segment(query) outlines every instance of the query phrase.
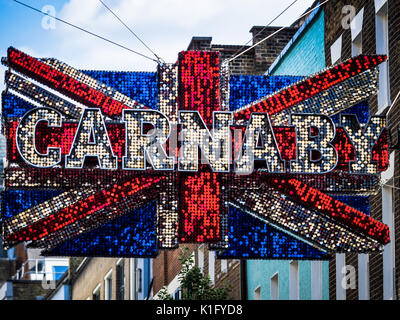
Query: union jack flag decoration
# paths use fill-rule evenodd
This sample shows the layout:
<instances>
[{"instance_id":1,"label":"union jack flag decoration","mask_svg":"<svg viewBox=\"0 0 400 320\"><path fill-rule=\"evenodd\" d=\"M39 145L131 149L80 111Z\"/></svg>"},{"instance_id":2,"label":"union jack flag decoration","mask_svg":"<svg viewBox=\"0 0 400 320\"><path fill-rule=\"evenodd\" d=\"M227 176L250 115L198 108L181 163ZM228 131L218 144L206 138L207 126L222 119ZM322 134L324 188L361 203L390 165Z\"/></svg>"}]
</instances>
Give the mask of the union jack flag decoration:
<instances>
[{"instance_id":1,"label":"union jack flag decoration","mask_svg":"<svg viewBox=\"0 0 400 320\"><path fill-rule=\"evenodd\" d=\"M377 91L378 64L386 60L385 55L359 56L308 77L230 76L228 67L220 61L218 52L186 51L180 53L177 63L160 65L156 73L79 71L55 59L37 59L10 47L7 58L2 60L9 68L5 76L7 87L2 97L3 133L8 141L1 217L3 244L7 248L25 241L30 247L43 248L45 255L70 256L155 257L160 249L174 249L181 243L206 243L221 258L286 259L326 259L334 252L369 252L379 250L390 241L388 227L369 216L368 196L378 191L380 173L388 168L388 135L386 117L370 116L367 99ZM165 140L155 146L149 143L153 136L149 132L157 126ZM215 143L220 143L227 158L213 159ZM143 158L130 156L130 151L142 152ZM254 147L248 160L245 155L251 143ZM201 135L209 140L190 144ZM225 146L224 133L233 138ZM248 132L257 132L257 137L249 136ZM184 157L190 153L196 160ZM205 156L209 162L199 161Z\"/></svg>"}]
</instances>

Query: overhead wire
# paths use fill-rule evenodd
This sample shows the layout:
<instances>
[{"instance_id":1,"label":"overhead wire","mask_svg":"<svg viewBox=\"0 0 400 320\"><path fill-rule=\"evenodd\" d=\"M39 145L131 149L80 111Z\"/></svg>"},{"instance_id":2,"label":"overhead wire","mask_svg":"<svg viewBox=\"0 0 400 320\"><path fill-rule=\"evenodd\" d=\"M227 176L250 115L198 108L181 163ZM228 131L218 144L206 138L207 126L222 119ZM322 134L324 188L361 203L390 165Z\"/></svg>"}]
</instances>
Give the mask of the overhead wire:
<instances>
[{"instance_id":1,"label":"overhead wire","mask_svg":"<svg viewBox=\"0 0 400 320\"><path fill-rule=\"evenodd\" d=\"M147 48L156 58L159 62L163 62L164 64L164 60L151 49L135 32L118 16L104 1L100 0L99 1L119 22L131 33L131 34Z\"/></svg>"},{"instance_id":2,"label":"overhead wire","mask_svg":"<svg viewBox=\"0 0 400 320\"><path fill-rule=\"evenodd\" d=\"M283 26L271 34L254 44L245 50L230 58L224 61L224 63L228 63L234 60L252 49L270 38L274 36L280 32L284 29L288 27L287 26ZM311 13L330 0L326 0L324 1L313 8L307 11L300 16L297 20Z\"/></svg>"},{"instance_id":3,"label":"overhead wire","mask_svg":"<svg viewBox=\"0 0 400 320\"><path fill-rule=\"evenodd\" d=\"M12 0L15 2L30 9L52 18L56 20L66 24L79 30L98 38L107 42L115 45L130 52L155 62L159 64L159 61L139 52L129 48L114 41L106 38L76 25L57 17L50 14L42 11L34 7L22 2L18 0Z\"/></svg>"},{"instance_id":4,"label":"overhead wire","mask_svg":"<svg viewBox=\"0 0 400 320\"><path fill-rule=\"evenodd\" d=\"M244 48L255 38L260 34L275 21L284 13L298 1L299 0L294 0L294 1L282 11L275 17L265 26L258 32L249 40L240 48L233 54L232 53L232 57L236 55L238 53Z\"/></svg>"}]
</instances>

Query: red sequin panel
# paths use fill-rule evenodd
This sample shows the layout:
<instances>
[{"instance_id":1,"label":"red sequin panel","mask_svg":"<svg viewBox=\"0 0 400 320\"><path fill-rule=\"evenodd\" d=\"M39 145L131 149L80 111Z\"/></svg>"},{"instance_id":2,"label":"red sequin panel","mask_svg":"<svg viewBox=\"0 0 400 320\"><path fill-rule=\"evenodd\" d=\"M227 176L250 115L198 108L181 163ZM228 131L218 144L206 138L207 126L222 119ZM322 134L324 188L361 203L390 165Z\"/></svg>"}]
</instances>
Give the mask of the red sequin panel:
<instances>
[{"instance_id":1,"label":"red sequin panel","mask_svg":"<svg viewBox=\"0 0 400 320\"><path fill-rule=\"evenodd\" d=\"M35 142L37 151L45 155L48 147L52 147L61 148L61 154L64 155L68 154L72 145L77 128L78 123L63 123L61 127L49 127L45 121L42 121L37 124L36 128L35 137Z\"/></svg>"},{"instance_id":2,"label":"red sequin panel","mask_svg":"<svg viewBox=\"0 0 400 320\"><path fill-rule=\"evenodd\" d=\"M216 242L220 240L220 216L221 200L219 175L208 171L203 168L202 172L190 174L181 174L181 198L180 237L181 242L187 243L190 242Z\"/></svg>"},{"instance_id":3,"label":"red sequin panel","mask_svg":"<svg viewBox=\"0 0 400 320\"><path fill-rule=\"evenodd\" d=\"M248 120L252 112L266 112L270 115L275 114L281 111L297 104L325 90L334 86L339 83L364 71L372 68L376 66L387 59L387 56L381 55L361 55L348 60L348 61L328 69L325 71L282 90L253 105L243 109L238 110L235 114L235 120Z\"/></svg>"},{"instance_id":4,"label":"red sequin panel","mask_svg":"<svg viewBox=\"0 0 400 320\"><path fill-rule=\"evenodd\" d=\"M113 99L67 75L44 63L20 51L13 48L9 48L7 61L10 66L20 72L36 80L89 107L100 108L103 113L111 117L114 116L121 116L123 109L129 108L122 103Z\"/></svg>"},{"instance_id":5,"label":"red sequin panel","mask_svg":"<svg viewBox=\"0 0 400 320\"><path fill-rule=\"evenodd\" d=\"M376 161L377 165L378 171L384 171L388 169L389 165L389 145L388 130L386 127L382 132L379 138L374 146L372 150L372 160Z\"/></svg>"},{"instance_id":6,"label":"red sequin panel","mask_svg":"<svg viewBox=\"0 0 400 320\"><path fill-rule=\"evenodd\" d=\"M158 177L136 177L127 181L127 182L114 185L93 195L66 208L53 208L57 210L53 214L11 234L6 237L9 244L25 241L36 240L41 239L72 224L77 221L119 202L123 199L134 195L152 186L167 177L163 176ZM153 195L157 198L158 191Z\"/></svg>"},{"instance_id":7,"label":"red sequin panel","mask_svg":"<svg viewBox=\"0 0 400 320\"><path fill-rule=\"evenodd\" d=\"M179 53L179 100L179 110L197 110L200 114L206 124L211 124L213 119L213 111L220 111L219 74L219 56L218 52L195 51L185 51Z\"/></svg>"},{"instance_id":8,"label":"red sequin panel","mask_svg":"<svg viewBox=\"0 0 400 320\"><path fill-rule=\"evenodd\" d=\"M16 133L17 127L19 122L15 121L8 123L5 124L5 137L7 141L6 145L6 149L7 157L8 161L20 161L22 160L17 149L16 144Z\"/></svg>"},{"instance_id":9,"label":"red sequin panel","mask_svg":"<svg viewBox=\"0 0 400 320\"><path fill-rule=\"evenodd\" d=\"M288 196L303 205L310 208L327 215L338 222L379 242L382 244L386 244L390 241L389 228L384 224L345 204L319 191L296 179L276 179L270 178L268 181L270 185Z\"/></svg>"},{"instance_id":10,"label":"red sequin panel","mask_svg":"<svg viewBox=\"0 0 400 320\"><path fill-rule=\"evenodd\" d=\"M220 210L220 184L218 181L218 175L206 171L207 166L204 166L198 170L202 172L191 174L180 174L182 195L182 201L180 225L180 237L182 242L216 242L220 240L221 236L221 215L223 214ZM218 52L213 52L187 51L179 53L179 82L178 86L179 94L179 110L198 110L206 125L211 125L213 118L213 111L220 111L219 96L219 57Z\"/></svg>"},{"instance_id":11,"label":"red sequin panel","mask_svg":"<svg viewBox=\"0 0 400 320\"><path fill-rule=\"evenodd\" d=\"M336 151L337 149L338 161L335 170L349 171L349 162L355 160L355 148L352 143L345 131L342 127L337 127L335 137L331 144L335 147Z\"/></svg>"},{"instance_id":12,"label":"red sequin panel","mask_svg":"<svg viewBox=\"0 0 400 320\"><path fill-rule=\"evenodd\" d=\"M278 146L279 149L281 154L281 158L284 160L292 160L296 159L296 129L293 127L273 127L274 132Z\"/></svg>"}]
</instances>

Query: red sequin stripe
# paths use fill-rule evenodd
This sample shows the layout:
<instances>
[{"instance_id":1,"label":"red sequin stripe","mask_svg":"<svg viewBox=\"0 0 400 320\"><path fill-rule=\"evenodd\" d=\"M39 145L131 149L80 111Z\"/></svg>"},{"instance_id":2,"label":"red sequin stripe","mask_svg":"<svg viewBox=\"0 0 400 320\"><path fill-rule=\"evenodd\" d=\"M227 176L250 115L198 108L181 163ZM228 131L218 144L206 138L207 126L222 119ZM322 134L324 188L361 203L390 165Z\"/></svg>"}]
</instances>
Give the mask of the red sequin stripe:
<instances>
[{"instance_id":1,"label":"red sequin stripe","mask_svg":"<svg viewBox=\"0 0 400 320\"><path fill-rule=\"evenodd\" d=\"M182 174L184 179L181 180L181 189L182 203L181 201L180 238L181 242L216 242L220 240L220 221L221 197L219 175L208 171L190 174Z\"/></svg>"},{"instance_id":2,"label":"red sequin stripe","mask_svg":"<svg viewBox=\"0 0 400 320\"><path fill-rule=\"evenodd\" d=\"M334 170L349 171L349 162L355 160L355 148L352 143L345 131L342 127L337 127L336 134L334 140L333 139L332 144L337 151L338 157L338 161L336 166Z\"/></svg>"},{"instance_id":3,"label":"red sequin stripe","mask_svg":"<svg viewBox=\"0 0 400 320\"><path fill-rule=\"evenodd\" d=\"M206 124L211 124L213 119L213 111L220 111L219 72L219 52L193 51L185 51L179 53L179 84L178 88L179 96L179 110L197 110L200 114Z\"/></svg>"},{"instance_id":4,"label":"red sequin stripe","mask_svg":"<svg viewBox=\"0 0 400 320\"><path fill-rule=\"evenodd\" d=\"M382 132L380 136L374 146L372 150L372 159L377 162L378 171L384 171L388 169L389 165L389 141L388 130L386 127Z\"/></svg>"},{"instance_id":5,"label":"red sequin stripe","mask_svg":"<svg viewBox=\"0 0 400 320\"><path fill-rule=\"evenodd\" d=\"M268 178L264 180L269 183L268 184L294 200L305 206L313 209L326 215L359 233L366 235L379 242L382 244L387 244L390 240L389 230L388 226L353 208L319 191L296 179L280 179Z\"/></svg>"},{"instance_id":6,"label":"red sequin stripe","mask_svg":"<svg viewBox=\"0 0 400 320\"><path fill-rule=\"evenodd\" d=\"M17 241L34 241L45 237L52 233L61 229L100 210L116 203L126 197L131 196L147 188L154 186L154 184L166 178L164 175L159 177L136 177L124 183L122 183L101 191L77 203L59 211L46 218L45 218L6 237L7 241L11 243Z\"/></svg>"},{"instance_id":7,"label":"red sequin stripe","mask_svg":"<svg viewBox=\"0 0 400 320\"><path fill-rule=\"evenodd\" d=\"M223 212L221 209L221 196L219 175L205 170L205 166L201 166L200 171L192 174L180 173L180 182L182 199L181 202L181 216L179 230L181 242L218 242L221 238L221 224ZM180 52L178 61L179 75L178 89L179 95L179 110L197 110L206 124L208 125L212 124L213 118L213 111L220 111L219 86L219 56L218 52L194 51L188 51L184 52Z\"/></svg>"},{"instance_id":8,"label":"red sequin stripe","mask_svg":"<svg viewBox=\"0 0 400 320\"><path fill-rule=\"evenodd\" d=\"M116 116L122 116L122 109L128 109L129 107L107 96L69 76L46 64L20 51L13 48L8 48L8 61L9 66L24 74L73 99L89 107L100 108L103 113L111 117Z\"/></svg>"},{"instance_id":9,"label":"red sequin stripe","mask_svg":"<svg viewBox=\"0 0 400 320\"><path fill-rule=\"evenodd\" d=\"M320 73L311 78L309 78L280 91L273 95L244 109L238 110L235 114L235 120L248 120L252 112L266 112L270 115L274 114L297 104L325 90L334 86L339 83L364 71L370 69L387 60L387 56L383 55L360 55Z\"/></svg>"}]
</instances>

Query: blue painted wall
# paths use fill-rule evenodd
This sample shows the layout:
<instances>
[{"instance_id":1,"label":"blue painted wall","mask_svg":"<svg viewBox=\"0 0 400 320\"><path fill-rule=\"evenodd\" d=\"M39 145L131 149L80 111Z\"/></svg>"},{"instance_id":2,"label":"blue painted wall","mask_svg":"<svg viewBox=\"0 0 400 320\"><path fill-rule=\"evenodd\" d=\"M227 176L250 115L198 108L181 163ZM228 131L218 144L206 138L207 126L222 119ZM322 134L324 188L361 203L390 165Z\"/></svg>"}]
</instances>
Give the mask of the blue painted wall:
<instances>
[{"instance_id":1,"label":"blue painted wall","mask_svg":"<svg viewBox=\"0 0 400 320\"><path fill-rule=\"evenodd\" d=\"M290 261L284 260L266 260L264 261L248 260L247 264L248 282L248 300L254 300L254 292L259 285L261 289L261 300L270 300L270 287L271 277L278 273L279 277L279 300L289 300L289 283ZM298 261L299 273L299 296L300 300L311 300L311 261ZM323 299L325 300L329 300L329 263L323 260L322 265Z\"/></svg>"},{"instance_id":2,"label":"blue painted wall","mask_svg":"<svg viewBox=\"0 0 400 320\"><path fill-rule=\"evenodd\" d=\"M303 26L295 35L292 40L284 50L276 62L269 70L269 74L274 75L298 75L303 76L315 73L325 68L324 31L324 14L323 10L318 10L311 18L311 22L307 26Z\"/></svg>"},{"instance_id":3,"label":"blue painted wall","mask_svg":"<svg viewBox=\"0 0 400 320\"><path fill-rule=\"evenodd\" d=\"M269 70L268 74L276 76L283 75L306 76L317 72L325 68L324 35L324 14L323 10L319 10L309 17L306 23L295 35ZM284 300L289 299L289 282L290 260L247 260L248 289L248 299L254 299L254 292L259 285L261 289L261 299L266 300L270 300L270 289L271 277L278 272L279 278L279 299ZM311 300L311 261L299 261L299 298L302 300ZM323 261L322 265L323 299L329 299L329 261Z\"/></svg>"}]
</instances>

